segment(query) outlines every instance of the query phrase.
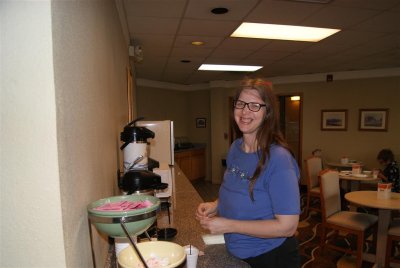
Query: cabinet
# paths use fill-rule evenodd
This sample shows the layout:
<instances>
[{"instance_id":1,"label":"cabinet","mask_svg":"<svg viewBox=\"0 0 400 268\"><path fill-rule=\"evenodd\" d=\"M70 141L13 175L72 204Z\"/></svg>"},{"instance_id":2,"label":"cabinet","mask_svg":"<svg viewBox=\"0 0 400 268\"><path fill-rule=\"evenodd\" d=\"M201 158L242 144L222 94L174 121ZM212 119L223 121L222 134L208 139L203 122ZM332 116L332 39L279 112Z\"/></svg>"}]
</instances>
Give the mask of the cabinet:
<instances>
[{"instance_id":1,"label":"cabinet","mask_svg":"<svg viewBox=\"0 0 400 268\"><path fill-rule=\"evenodd\" d=\"M182 171L186 176L190 180L194 180L204 178L206 174L205 148L199 148L197 149L191 149L179 152L175 152L175 161L179 166Z\"/></svg>"}]
</instances>

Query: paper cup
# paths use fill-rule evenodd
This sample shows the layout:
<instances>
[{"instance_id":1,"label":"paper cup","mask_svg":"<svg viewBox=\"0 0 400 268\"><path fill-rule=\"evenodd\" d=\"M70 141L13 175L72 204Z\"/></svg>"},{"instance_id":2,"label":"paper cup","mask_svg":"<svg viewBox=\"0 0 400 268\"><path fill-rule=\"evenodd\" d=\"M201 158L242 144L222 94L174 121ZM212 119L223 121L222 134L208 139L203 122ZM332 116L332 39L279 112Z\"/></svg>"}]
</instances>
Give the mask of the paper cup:
<instances>
[{"instance_id":1,"label":"paper cup","mask_svg":"<svg viewBox=\"0 0 400 268\"><path fill-rule=\"evenodd\" d=\"M188 246L184 246L184 247L186 254L186 267L189 268L196 268L197 266L197 262L199 251L196 247L187 245Z\"/></svg>"},{"instance_id":2,"label":"paper cup","mask_svg":"<svg viewBox=\"0 0 400 268\"><path fill-rule=\"evenodd\" d=\"M378 178L379 170L378 169L374 169L372 172L373 179L374 178Z\"/></svg>"},{"instance_id":3,"label":"paper cup","mask_svg":"<svg viewBox=\"0 0 400 268\"><path fill-rule=\"evenodd\" d=\"M391 193L392 183L378 183L377 195L378 199L390 199L391 195Z\"/></svg>"}]
</instances>

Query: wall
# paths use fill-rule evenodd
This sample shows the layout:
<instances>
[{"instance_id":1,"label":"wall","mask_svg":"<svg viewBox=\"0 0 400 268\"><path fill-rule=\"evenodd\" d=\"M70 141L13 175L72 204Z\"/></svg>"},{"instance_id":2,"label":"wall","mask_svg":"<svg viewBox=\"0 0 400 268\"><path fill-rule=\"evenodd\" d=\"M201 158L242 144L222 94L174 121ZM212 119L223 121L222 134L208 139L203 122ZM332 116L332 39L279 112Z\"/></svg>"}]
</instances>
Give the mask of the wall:
<instances>
[{"instance_id":1,"label":"wall","mask_svg":"<svg viewBox=\"0 0 400 268\"><path fill-rule=\"evenodd\" d=\"M144 116L146 120L165 120L169 119L174 121L174 137L187 137L192 143L207 143L207 161L208 173L207 180L211 175L211 141L210 130L211 126L210 105L210 94L208 90L194 91L183 91L162 89L139 86L136 93L137 99L137 112L138 116ZM196 118L206 118L206 128L196 128L195 121Z\"/></svg>"},{"instance_id":2,"label":"wall","mask_svg":"<svg viewBox=\"0 0 400 268\"><path fill-rule=\"evenodd\" d=\"M188 136L189 132L188 120L189 116L188 112L190 105L188 101L188 96L187 92L154 88L144 87L139 86L136 91L137 103L137 116L145 116L145 120L174 120L174 125L175 137L184 136Z\"/></svg>"},{"instance_id":3,"label":"wall","mask_svg":"<svg viewBox=\"0 0 400 268\"><path fill-rule=\"evenodd\" d=\"M66 267L62 222L57 143L55 92L53 73L53 57L51 27L51 6L49 1L0 1L1 49L1 98L1 136L0 141L1 153L0 166L1 177L0 195L1 201L0 232L1 246L0 267Z\"/></svg>"},{"instance_id":4,"label":"wall","mask_svg":"<svg viewBox=\"0 0 400 268\"><path fill-rule=\"evenodd\" d=\"M103 1L52 1L52 12L55 84L56 88L58 153L59 159L62 209L65 252L68 267L92 267L92 260L86 206L95 200L117 194L116 175L120 157L119 142L119 134L128 120L127 97L127 79L128 53L114 1ZM108 247L106 239L93 230L94 249L97 267L103 267Z\"/></svg>"},{"instance_id":5,"label":"wall","mask_svg":"<svg viewBox=\"0 0 400 268\"><path fill-rule=\"evenodd\" d=\"M99 198L114 195L119 154L118 143L118 134L127 120L126 85L126 67L128 63L127 47L124 43L114 2L107 1L85 2L49 1L1 1L0 5L2 30L1 35L1 120L2 124L1 139L1 248L0 267L92 267L92 261L86 205ZM94 231L95 251L98 267L104 266L108 242Z\"/></svg>"},{"instance_id":6,"label":"wall","mask_svg":"<svg viewBox=\"0 0 400 268\"><path fill-rule=\"evenodd\" d=\"M400 96L400 77L392 77L388 78L381 78L335 81L331 83L319 82L321 83L309 83L285 85L276 85L276 92L301 90L303 94L303 159L311 154L311 151L316 148L321 148L323 153L324 158L328 161L338 161L341 156L346 155L353 159L360 160L365 163L368 168L377 167L376 156L379 150L383 148L390 147L397 155L400 151L400 143L397 141L400 134L400 125L396 122L400 122L400 108L399 104ZM389 128L387 132L358 131L359 110L364 108L389 108ZM322 109L348 109L348 131L320 131L320 118Z\"/></svg>"},{"instance_id":7,"label":"wall","mask_svg":"<svg viewBox=\"0 0 400 268\"><path fill-rule=\"evenodd\" d=\"M284 84L275 85L276 94L303 93L303 123L302 156L303 160L310 155L312 150L316 148L321 148L326 161L335 161L345 154L352 158L363 161L369 169L377 165L375 158L377 153L381 148L389 147L398 155L400 151L400 144L398 140L400 133L400 109L399 101L400 97L400 77L389 77L383 78L358 79L335 81L331 83L319 82ZM212 182L218 182L221 178L220 158L226 154L229 146L223 136L228 130L228 120L227 109L220 105L226 103L229 96L233 95L235 89L227 88L213 88L210 93L211 101L212 128L211 132L212 138ZM358 131L358 112L359 108L389 108L389 130L385 132L374 132ZM320 113L321 109L348 109L348 131L320 131Z\"/></svg>"}]
</instances>

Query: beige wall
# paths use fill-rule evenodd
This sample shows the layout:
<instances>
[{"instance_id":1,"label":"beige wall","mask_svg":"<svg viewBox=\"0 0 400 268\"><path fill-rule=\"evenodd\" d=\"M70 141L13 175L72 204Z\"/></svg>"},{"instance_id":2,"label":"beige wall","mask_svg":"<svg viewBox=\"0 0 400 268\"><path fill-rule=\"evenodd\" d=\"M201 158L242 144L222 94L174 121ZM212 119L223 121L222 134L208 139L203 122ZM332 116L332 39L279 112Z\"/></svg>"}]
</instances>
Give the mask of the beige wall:
<instances>
[{"instance_id":1,"label":"beige wall","mask_svg":"<svg viewBox=\"0 0 400 268\"><path fill-rule=\"evenodd\" d=\"M119 164L119 134L128 120L126 84L127 80L126 68L129 64L126 46L114 1L52 1L53 31L54 60L57 112L57 130L63 224L67 267L91 267L92 263L86 207L90 203L100 198L111 196L117 194L116 175ZM93 230L94 245L97 267L103 267L108 247L107 240L99 236L96 230Z\"/></svg>"},{"instance_id":2,"label":"beige wall","mask_svg":"<svg viewBox=\"0 0 400 268\"><path fill-rule=\"evenodd\" d=\"M341 156L346 155L353 159L360 160L366 164L367 168L377 167L376 156L379 150L383 148L390 147L397 155L400 151L400 145L398 137L400 136L400 107L399 103L400 97L400 77L392 77L388 78L375 78L367 79L335 81L331 83L319 82L321 83L309 83L285 85L277 85L275 88L277 92L284 91L303 91L303 159L311 154L311 151L316 148L322 148L324 158L328 161L338 161ZM358 131L359 110L364 108L389 108L389 128L387 132ZM320 118L322 109L348 109L348 131L320 131Z\"/></svg>"},{"instance_id":3,"label":"beige wall","mask_svg":"<svg viewBox=\"0 0 400 268\"><path fill-rule=\"evenodd\" d=\"M53 58L51 28L51 2L9 1L0 1L1 46L1 95L0 99L1 121L0 197L1 199L0 234L0 267L66 267L66 260L64 246L57 147L56 111L53 69Z\"/></svg>"},{"instance_id":4,"label":"beige wall","mask_svg":"<svg viewBox=\"0 0 400 268\"><path fill-rule=\"evenodd\" d=\"M114 1L0 1L2 31L1 42L1 148L1 246L0 267L93 267L86 208L89 203L103 197L114 195L119 155L118 142L119 133L127 120L126 81L126 67L128 63L127 47L124 43ZM95 252L98 267L103 267L108 246L107 241L94 231Z\"/></svg>"},{"instance_id":5,"label":"beige wall","mask_svg":"<svg viewBox=\"0 0 400 268\"><path fill-rule=\"evenodd\" d=\"M187 92L144 87L139 86L136 91L137 115L145 117L145 120L174 120L174 125L175 137L188 136L189 132L189 127L187 123L188 121L189 115L188 111L190 107L188 100L188 96Z\"/></svg>"},{"instance_id":6,"label":"beige wall","mask_svg":"<svg viewBox=\"0 0 400 268\"><path fill-rule=\"evenodd\" d=\"M351 158L363 161L369 169L377 165L375 160L377 152L382 148L389 147L398 155L400 151L400 144L398 140L400 133L400 107L399 103L400 97L400 77L394 77L382 78L360 79L335 81L331 83L319 82L288 84L276 84L275 93L289 93L294 92L303 94L303 126L302 155L303 159L311 154L312 149L321 148L327 161L335 161L345 154ZM228 141L223 138L223 133L228 131L228 118L227 111L220 105L227 102L229 96L233 95L234 89L216 88L211 90L212 140L212 162L213 166L212 175L213 182L218 182L221 178L220 158L226 154L229 146ZM374 132L358 131L358 112L359 108L389 108L389 130L385 132ZM348 109L348 131L320 131L320 117L321 109Z\"/></svg>"},{"instance_id":7,"label":"beige wall","mask_svg":"<svg viewBox=\"0 0 400 268\"><path fill-rule=\"evenodd\" d=\"M137 99L137 112L138 116L144 116L146 120L174 120L174 137L187 137L192 143L207 143L207 161L208 173L207 180L211 175L211 154L210 150L211 146L210 125L210 96L208 90L194 91L180 91L139 86L136 93ZM206 128L196 128L195 121L196 118L206 118Z\"/></svg>"}]
</instances>

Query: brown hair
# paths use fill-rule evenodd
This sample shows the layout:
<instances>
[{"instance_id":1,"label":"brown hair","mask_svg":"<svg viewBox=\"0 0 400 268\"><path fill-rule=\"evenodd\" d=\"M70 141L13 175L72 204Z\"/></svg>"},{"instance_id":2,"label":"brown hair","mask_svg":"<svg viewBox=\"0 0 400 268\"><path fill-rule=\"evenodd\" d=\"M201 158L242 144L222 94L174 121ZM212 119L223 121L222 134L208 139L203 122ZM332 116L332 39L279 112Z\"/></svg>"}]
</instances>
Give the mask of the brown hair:
<instances>
[{"instance_id":1,"label":"brown hair","mask_svg":"<svg viewBox=\"0 0 400 268\"><path fill-rule=\"evenodd\" d=\"M260 97L266 104L266 116L263 122L259 128L256 135L257 147L257 152L259 156L259 160L255 171L250 179L249 192L251 200L254 201L253 191L255 183L262 171L268 164L267 160L270 158L270 148L271 144L277 144L285 148L293 155L293 154L280 129L280 122L279 109L277 99L272 90L272 83L259 79L247 79L242 83L242 87L236 92L235 99L236 101L244 89L253 89L257 91ZM234 119L233 120L235 128L238 137L241 137L242 135Z\"/></svg>"}]
</instances>

